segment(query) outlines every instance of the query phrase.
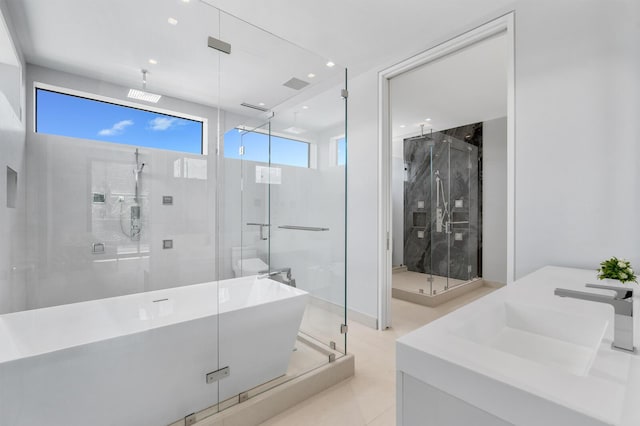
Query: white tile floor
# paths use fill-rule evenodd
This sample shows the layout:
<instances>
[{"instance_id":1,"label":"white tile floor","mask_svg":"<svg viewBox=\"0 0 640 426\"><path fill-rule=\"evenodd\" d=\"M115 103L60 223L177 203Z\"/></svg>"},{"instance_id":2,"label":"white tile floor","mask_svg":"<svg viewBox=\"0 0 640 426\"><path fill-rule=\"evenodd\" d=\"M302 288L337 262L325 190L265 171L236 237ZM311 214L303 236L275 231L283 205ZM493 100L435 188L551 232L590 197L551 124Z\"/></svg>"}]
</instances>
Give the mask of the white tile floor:
<instances>
[{"instance_id":1,"label":"white tile floor","mask_svg":"<svg viewBox=\"0 0 640 426\"><path fill-rule=\"evenodd\" d=\"M393 319L393 328L383 331L377 331L353 322L349 324L348 351L356 356L356 372L355 376L297 405L264 423L269 426L321 426L356 426L360 425L387 426L395 424L395 340L399 337L450 312L467 303L491 292L493 288L483 286L435 308L431 308L396 299L392 299Z\"/></svg>"}]
</instances>

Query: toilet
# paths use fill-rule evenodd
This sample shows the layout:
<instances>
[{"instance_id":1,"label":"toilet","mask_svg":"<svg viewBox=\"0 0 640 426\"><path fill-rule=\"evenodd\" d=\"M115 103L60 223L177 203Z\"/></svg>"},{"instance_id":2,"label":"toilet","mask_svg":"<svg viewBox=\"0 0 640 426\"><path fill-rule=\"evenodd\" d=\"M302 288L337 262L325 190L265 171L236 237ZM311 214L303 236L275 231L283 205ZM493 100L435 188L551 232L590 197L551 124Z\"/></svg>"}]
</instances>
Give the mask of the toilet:
<instances>
[{"instance_id":1,"label":"toilet","mask_svg":"<svg viewBox=\"0 0 640 426\"><path fill-rule=\"evenodd\" d=\"M235 277L250 276L265 272L269 269L268 265L258 257L257 248L241 247L232 247L232 266Z\"/></svg>"}]
</instances>

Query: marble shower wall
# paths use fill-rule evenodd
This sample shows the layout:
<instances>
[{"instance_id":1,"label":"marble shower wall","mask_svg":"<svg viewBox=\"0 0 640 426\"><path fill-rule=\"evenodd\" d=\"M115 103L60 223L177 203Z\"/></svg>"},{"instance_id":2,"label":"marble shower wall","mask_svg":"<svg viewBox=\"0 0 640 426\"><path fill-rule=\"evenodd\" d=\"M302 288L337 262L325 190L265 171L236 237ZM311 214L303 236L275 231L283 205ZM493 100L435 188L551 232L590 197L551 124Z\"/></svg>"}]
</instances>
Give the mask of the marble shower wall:
<instances>
[{"instance_id":1,"label":"marble shower wall","mask_svg":"<svg viewBox=\"0 0 640 426\"><path fill-rule=\"evenodd\" d=\"M476 123L419 137L404 139L405 180L404 187L404 263L409 271L438 275L463 280L467 280L481 275L481 189L481 174L482 123ZM442 227L438 227L438 208L440 212Z\"/></svg>"}]
</instances>

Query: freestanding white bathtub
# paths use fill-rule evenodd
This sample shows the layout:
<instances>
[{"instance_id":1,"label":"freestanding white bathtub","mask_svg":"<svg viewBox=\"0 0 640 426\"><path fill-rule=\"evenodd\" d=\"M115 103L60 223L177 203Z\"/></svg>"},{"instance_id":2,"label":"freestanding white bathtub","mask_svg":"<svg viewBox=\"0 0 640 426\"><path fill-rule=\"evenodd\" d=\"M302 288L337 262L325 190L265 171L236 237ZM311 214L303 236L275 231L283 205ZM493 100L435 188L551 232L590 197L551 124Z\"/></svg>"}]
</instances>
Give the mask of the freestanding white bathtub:
<instances>
[{"instance_id":1,"label":"freestanding white bathtub","mask_svg":"<svg viewBox=\"0 0 640 426\"><path fill-rule=\"evenodd\" d=\"M286 372L307 300L307 292L270 280L253 276L20 312L0 316L0 426L63 425L164 425L278 377ZM205 374L229 366L230 376L206 385Z\"/></svg>"}]
</instances>

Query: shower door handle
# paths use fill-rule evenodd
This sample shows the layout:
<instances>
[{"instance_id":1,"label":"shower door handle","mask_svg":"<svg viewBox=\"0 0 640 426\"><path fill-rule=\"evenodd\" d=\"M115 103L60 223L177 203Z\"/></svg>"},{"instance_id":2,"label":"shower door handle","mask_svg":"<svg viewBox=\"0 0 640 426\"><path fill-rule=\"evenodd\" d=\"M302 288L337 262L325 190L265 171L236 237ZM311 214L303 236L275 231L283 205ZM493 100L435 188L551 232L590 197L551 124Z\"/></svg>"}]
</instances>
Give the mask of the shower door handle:
<instances>
[{"instance_id":1,"label":"shower door handle","mask_svg":"<svg viewBox=\"0 0 640 426\"><path fill-rule=\"evenodd\" d=\"M331 230L329 228L321 227L310 227L306 226L288 225L281 225L277 228L284 229L294 230L307 231L314 231L316 232L327 231Z\"/></svg>"}]
</instances>

